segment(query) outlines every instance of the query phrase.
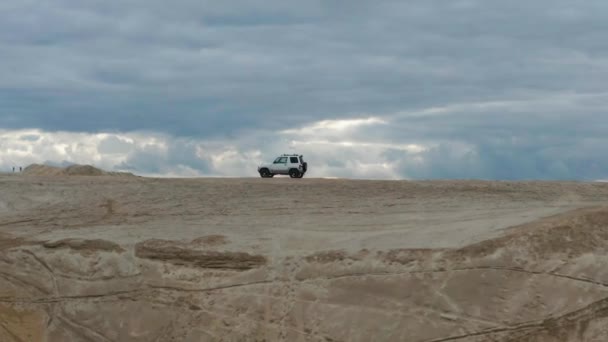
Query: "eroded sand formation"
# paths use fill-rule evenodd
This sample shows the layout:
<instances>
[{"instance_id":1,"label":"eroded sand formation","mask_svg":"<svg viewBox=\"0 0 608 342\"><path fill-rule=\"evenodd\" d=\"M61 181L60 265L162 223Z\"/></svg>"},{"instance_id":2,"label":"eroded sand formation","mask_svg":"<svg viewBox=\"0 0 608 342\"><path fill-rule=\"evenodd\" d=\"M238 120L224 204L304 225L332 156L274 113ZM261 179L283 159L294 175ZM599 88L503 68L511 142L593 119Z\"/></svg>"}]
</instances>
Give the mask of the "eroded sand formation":
<instances>
[{"instance_id":1,"label":"eroded sand formation","mask_svg":"<svg viewBox=\"0 0 608 342\"><path fill-rule=\"evenodd\" d=\"M443 181L419 182L359 181L304 179L150 179L134 177L112 177L105 174L95 177L1 176L0 184L0 341L607 341L608 334L608 184L595 183Z\"/></svg>"}]
</instances>

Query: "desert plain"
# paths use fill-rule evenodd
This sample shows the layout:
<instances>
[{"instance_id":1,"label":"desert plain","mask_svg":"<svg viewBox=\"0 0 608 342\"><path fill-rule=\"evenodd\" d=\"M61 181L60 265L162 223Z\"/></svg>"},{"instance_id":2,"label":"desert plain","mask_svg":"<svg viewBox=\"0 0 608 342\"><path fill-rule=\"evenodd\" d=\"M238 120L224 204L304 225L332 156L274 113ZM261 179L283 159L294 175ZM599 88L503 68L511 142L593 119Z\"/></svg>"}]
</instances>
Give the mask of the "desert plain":
<instances>
[{"instance_id":1,"label":"desert plain","mask_svg":"<svg viewBox=\"0 0 608 342\"><path fill-rule=\"evenodd\" d=\"M14 342L61 341L189 341L599 341L608 341L608 184L592 182L516 182L464 180L420 181L384 181L304 178L198 178L180 179L148 178L102 171L91 168L56 169L35 165L18 174L0 174L0 341Z\"/></svg>"}]
</instances>

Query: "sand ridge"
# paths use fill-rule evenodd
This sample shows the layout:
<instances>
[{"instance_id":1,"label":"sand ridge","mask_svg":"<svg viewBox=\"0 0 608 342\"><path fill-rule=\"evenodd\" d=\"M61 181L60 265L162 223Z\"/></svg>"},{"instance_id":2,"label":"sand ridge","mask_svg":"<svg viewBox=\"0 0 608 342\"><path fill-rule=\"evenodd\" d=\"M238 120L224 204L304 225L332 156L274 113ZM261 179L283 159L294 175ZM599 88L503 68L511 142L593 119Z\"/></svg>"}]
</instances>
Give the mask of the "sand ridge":
<instances>
[{"instance_id":1,"label":"sand ridge","mask_svg":"<svg viewBox=\"0 0 608 342\"><path fill-rule=\"evenodd\" d=\"M33 164L24 168L21 174L28 176L45 176L49 177L66 176L135 176L131 173L123 172L108 172L90 165L80 165L76 164L65 167L58 167L47 165L37 164Z\"/></svg>"}]
</instances>

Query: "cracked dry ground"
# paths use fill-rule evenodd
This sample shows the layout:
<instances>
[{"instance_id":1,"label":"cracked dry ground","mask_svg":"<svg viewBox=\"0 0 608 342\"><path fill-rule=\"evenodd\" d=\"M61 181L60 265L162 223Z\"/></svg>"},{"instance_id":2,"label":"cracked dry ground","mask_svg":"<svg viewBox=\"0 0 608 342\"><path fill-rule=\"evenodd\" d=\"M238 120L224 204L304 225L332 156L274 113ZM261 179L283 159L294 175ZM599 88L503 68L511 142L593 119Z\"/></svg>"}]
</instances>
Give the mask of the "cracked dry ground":
<instances>
[{"instance_id":1,"label":"cracked dry ground","mask_svg":"<svg viewBox=\"0 0 608 342\"><path fill-rule=\"evenodd\" d=\"M95 177L50 177L0 176L0 341L607 341L608 331L608 184L590 183L444 181L422 182L397 182L300 179L163 179Z\"/></svg>"}]
</instances>

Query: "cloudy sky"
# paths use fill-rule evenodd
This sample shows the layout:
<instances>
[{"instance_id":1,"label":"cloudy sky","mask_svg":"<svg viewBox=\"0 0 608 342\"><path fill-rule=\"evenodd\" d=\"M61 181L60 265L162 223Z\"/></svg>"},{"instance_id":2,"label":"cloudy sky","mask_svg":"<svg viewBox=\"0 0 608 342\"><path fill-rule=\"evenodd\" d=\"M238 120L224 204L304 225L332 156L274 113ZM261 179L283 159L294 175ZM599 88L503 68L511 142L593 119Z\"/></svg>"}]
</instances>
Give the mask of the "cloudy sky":
<instances>
[{"instance_id":1,"label":"cloudy sky","mask_svg":"<svg viewBox=\"0 0 608 342\"><path fill-rule=\"evenodd\" d=\"M256 176L256 165L281 153L302 153L310 163L310 177L336 177L401 179L462 178L505 179L608 179L608 0L526 0L314 1L267 0L229 1L186 0L169 2L156 0L5 0L0 2L0 168L47 162L52 164L85 163L105 168L158 176Z\"/></svg>"}]
</instances>

